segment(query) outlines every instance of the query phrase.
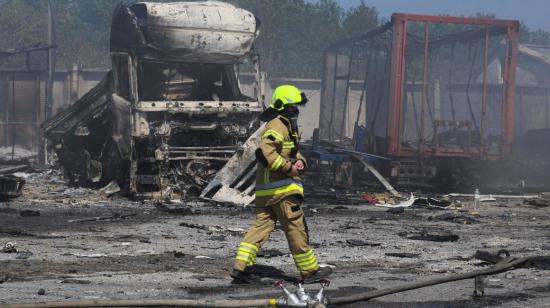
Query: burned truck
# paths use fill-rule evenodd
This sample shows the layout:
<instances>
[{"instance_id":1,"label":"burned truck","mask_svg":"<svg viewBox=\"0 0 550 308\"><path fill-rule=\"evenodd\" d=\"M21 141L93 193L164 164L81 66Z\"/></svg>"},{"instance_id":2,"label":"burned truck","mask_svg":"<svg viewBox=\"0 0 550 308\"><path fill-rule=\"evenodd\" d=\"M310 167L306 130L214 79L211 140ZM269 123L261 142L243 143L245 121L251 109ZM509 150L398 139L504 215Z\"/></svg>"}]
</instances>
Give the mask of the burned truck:
<instances>
[{"instance_id":1,"label":"burned truck","mask_svg":"<svg viewBox=\"0 0 550 308\"><path fill-rule=\"evenodd\" d=\"M114 10L111 29L110 50L112 69L98 85L68 108L52 117L43 124L45 134L70 182L76 185L98 188L114 182L123 190L136 197L161 199L189 198L199 195L201 191L258 127L257 116L263 108L260 102L259 64L252 48L260 25L252 13L229 4L215 1L200 2L149 3L145 2L119 6ZM255 72L254 98L243 95L240 88L236 69L240 64Z\"/></svg>"}]
</instances>

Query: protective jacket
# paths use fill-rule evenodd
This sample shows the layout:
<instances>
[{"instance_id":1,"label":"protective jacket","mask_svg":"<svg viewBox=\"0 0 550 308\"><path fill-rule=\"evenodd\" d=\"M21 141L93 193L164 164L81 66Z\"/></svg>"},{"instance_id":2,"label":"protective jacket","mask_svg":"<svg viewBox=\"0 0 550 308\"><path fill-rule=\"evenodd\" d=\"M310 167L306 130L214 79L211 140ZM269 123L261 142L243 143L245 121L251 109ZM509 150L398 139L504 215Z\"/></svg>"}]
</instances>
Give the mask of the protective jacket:
<instances>
[{"instance_id":1,"label":"protective jacket","mask_svg":"<svg viewBox=\"0 0 550 308\"><path fill-rule=\"evenodd\" d=\"M307 165L306 160L298 150L298 146L299 138L297 130L293 130L290 120L281 115L279 115L267 123L261 137L260 145L256 152L258 162L257 167L255 204L258 206L268 206L276 203L289 196L294 195L303 200L303 184L299 176L291 177L290 174L292 164L301 159L306 167Z\"/></svg>"}]
</instances>

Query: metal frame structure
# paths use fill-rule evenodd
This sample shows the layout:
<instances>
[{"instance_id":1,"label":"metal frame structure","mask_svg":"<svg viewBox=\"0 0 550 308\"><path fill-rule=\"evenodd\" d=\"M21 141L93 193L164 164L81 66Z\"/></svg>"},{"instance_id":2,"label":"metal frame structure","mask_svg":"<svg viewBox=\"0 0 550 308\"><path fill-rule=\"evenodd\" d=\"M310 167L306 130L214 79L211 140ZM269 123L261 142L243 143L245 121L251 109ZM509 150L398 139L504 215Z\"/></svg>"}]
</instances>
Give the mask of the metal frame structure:
<instances>
[{"instance_id":1,"label":"metal frame structure","mask_svg":"<svg viewBox=\"0 0 550 308\"><path fill-rule=\"evenodd\" d=\"M510 157L512 149L514 117L515 80L517 61L519 30L519 22L515 20L504 20L484 18L475 18L405 14L396 13L392 15L392 29L393 33L389 106L387 155L391 156L402 157L422 156L478 157L492 159L505 158ZM459 149L449 150L438 147L432 148L425 145L423 133L421 134L419 150L406 149L401 146L401 137L405 84L405 74L407 31L407 25L411 22L424 22L424 56L422 100L421 110L421 128L424 120L424 111L426 103L426 82L428 70L429 23L441 23L485 26L483 58L482 109L480 131L482 137L485 127L487 104L488 83L487 79L488 61L488 47L490 27L495 26L506 27L506 48L503 76L503 109L501 122L502 128L502 145L500 155L488 155L483 140L479 149Z\"/></svg>"},{"instance_id":2,"label":"metal frame structure","mask_svg":"<svg viewBox=\"0 0 550 308\"><path fill-rule=\"evenodd\" d=\"M0 61L2 64L12 57L21 56L23 65L15 68L6 68L0 69L0 80L5 81L5 89L6 97L4 104L0 104L5 118L0 121L0 127L2 127L4 136L0 139L4 141L4 145L12 147L11 158L13 161L15 148L17 127L32 126L35 130L37 153L40 157L39 164L44 163L44 142L40 126L42 122L48 115L48 106L51 105L51 91L53 83L53 77L49 73L51 66L50 56L51 50L57 46L38 43L34 45L30 46L6 50L0 50ZM16 96L17 89L25 91L25 90L34 92L34 98L32 103L32 119L28 121L17 119L18 113L17 107L20 106L26 107L26 103L19 101L21 99ZM16 84L24 81L32 81L35 84L26 88ZM43 61L33 61L33 56L42 56L46 58L47 65L44 65ZM47 83L43 86L42 87L42 83ZM10 140L10 144L6 143Z\"/></svg>"},{"instance_id":3,"label":"metal frame structure","mask_svg":"<svg viewBox=\"0 0 550 308\"><path fill-rule=\"evenodd\" d=\"M344 129L346 114L358 106L350 105L350 91L360 92L355 130L357 131L362 112L366 110L365 124L372 146L364 151L390 157L421 159L431 157L505 159L511 156L514 133L515 95L516 89L515 78L518 54L519 22L514 20L420 15L395 13L386 25L361 35L336 42L324 51L324 68L319 122L320 139L342 142L350 133ZM463 144L444 144L441 137L434 135L448 131L464 138ZM452 119L434 117L436 87L438 108L450 106ZM449 71L444 87L450 97L442 106L438 76L442 77L443 71ZM466 105L458 104L459 109L468 107L456 118L452 93L465 96ZM350 79L364 80L362 89L353 89L350 85ZM462 83L453 81L453 70L462 75ZM488 67L498 61L498 80L494 80L496 69ZM441 67L442 61L448 61L449 69ZM462 53L454 54L456 45L460 46ZM471 102L470 93L475 92L476 100ZM460 64L453 68L455 56ZM354 140L356 145L366 140ZM448 53L441 57L441 50ZM414 123L406 122L411 120L414 115ZM417 130L412 137L413 127Z\"/></svg>"}]
</instances>

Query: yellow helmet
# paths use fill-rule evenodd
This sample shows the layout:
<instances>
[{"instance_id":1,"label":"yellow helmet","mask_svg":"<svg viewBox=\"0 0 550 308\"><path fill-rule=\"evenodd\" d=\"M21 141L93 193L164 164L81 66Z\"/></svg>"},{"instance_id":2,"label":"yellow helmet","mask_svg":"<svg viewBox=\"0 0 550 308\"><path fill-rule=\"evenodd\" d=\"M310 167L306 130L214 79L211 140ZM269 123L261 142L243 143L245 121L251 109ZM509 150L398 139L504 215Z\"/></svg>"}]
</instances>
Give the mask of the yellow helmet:
<instances>
[{"instance_id":1,"label":"yellow helmet","mask_svg":"<svg viewBox=\"0 0 550 308\"><path fill-rule=\"evenodd\" d=\"M291 104L302 105L307 103L307 99L304 93L300 91L297 87L290 85L279 85L275 90L272 97L271 102L269 107L274 109L278 111L282 111L286 105L293 105Z\"/></svg>"}]
</instances>

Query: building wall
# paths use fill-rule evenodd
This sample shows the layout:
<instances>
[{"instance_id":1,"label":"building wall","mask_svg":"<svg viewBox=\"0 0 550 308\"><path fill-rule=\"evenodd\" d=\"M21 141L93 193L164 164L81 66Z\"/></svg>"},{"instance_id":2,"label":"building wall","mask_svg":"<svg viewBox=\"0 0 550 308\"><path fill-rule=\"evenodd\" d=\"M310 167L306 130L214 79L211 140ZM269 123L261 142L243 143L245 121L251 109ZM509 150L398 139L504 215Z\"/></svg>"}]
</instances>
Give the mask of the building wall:
<instances>
[{"instance_id":1,"label":"building wall","mask_svg":"<svg viewBox=\"0 0 550 308\"><path fill-rule=\"evenodd\" d=\"M0 148L11 148L13 144L16 148L28 150L37 153L41 142L41 131L40 126L46 118L45 112L47 73L43 71L0 71ZM54 76L53 93L53 110L54 114L62 108L71 104L91 89L104 77L107 72L103 70L79 70L71 79L71 70L57 71Z\"/></svg>"}]
</instances>

